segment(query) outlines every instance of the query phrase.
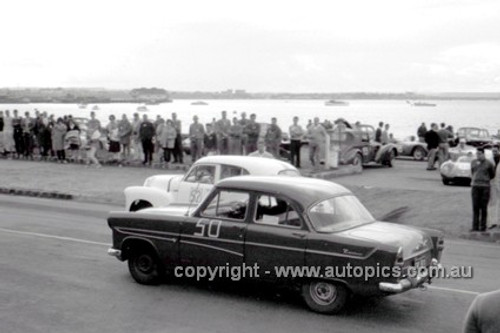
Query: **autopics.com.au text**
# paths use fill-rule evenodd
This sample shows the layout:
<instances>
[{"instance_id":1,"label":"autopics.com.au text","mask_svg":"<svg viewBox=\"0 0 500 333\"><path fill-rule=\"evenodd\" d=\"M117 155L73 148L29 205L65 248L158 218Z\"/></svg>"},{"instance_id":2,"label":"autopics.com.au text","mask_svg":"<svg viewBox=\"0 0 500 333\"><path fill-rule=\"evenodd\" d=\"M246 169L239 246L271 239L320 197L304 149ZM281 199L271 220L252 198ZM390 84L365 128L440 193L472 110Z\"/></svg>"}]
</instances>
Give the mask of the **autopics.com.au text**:
<instances>
[{"instance_id":1,"label":"autopics.com.au text","mask_svg":"<svg viewBox=\"0 0 500 333\"><path fill-rule=\"evenodd\" d=\"M224 265L212 266L175 266L173 275L177 278L192 278L198 281L203 280L213 281L217 279L230 279L233 281L239 281L243 279L248 279L259 278L265 276L274 276L277 278L325 278L329 279L334 278L352 278L368 280L374 278L415 278L422 275L433 278L454 279L467 279L473 277L473 266L452 266L448 268L441 266L418 267L384 266L380 265L372 266L360 266L348 264L344 266L274 266L273 269L267 270L262 269L258 264L248 265L244 263L241 265L231 265L228 263Z\"/></svg>"}]
</instances>

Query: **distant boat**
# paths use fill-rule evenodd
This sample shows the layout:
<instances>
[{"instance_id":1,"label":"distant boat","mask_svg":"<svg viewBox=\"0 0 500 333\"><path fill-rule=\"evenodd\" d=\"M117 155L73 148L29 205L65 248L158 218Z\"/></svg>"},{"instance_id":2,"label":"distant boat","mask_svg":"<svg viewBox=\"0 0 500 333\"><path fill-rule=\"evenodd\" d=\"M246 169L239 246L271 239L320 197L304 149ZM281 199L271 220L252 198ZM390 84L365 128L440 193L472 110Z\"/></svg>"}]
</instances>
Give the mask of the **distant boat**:
<instances>
[{"instance_id":1,"label":"distant boat","mask_svg":"<svg viewBox=\"0 0 500 333\"><path fill-rule=\"evenodd\" d=\"M327 106L348 106L349 104L348 102L331 99L331 100L326 101L325 104Z\"/></svg>"},{"instance_id":2,"label":"distant boat","mask_svg":"<svg viewBox=\"0 0 500 333\"><path fill-rule=\"evenodd\" d=\"M434 107L438 104L433 103L423 102L418 102L420 101L415 102L407 101L407 103L413 106L426 107Z\"/></svg>"},{"instance_id":3,"label":"distant boat","mask_svg":"<svg viewBox=\"0 0 500 333\"><path fill-rule=\"evenodd\" d=\"M78 108L82 109L86 109L87 108L87 104L83 103L79 104L78 103Z\"/></svg>"},{"instance_id":4,"label":"distant boat","mask_svg":"<svg viewBox=\"0 0 500 333\"><path fill-rule=\"evenodd\" d=\"M137 109L137 111L145 112L149 110L148 109L146 106L138 106Z\"/></svg>"},{"instance_id":5,"label":"distant boat","mask_svg":"<svg viewBox=\"0 0 500 333\"><path fill-rule=\"evenodd\" d=\"M192 102L191 105L207 105L209 104L203 101L195 101L197 102Z\"/></svg>"},{"instance_id":6,"label":"distant boat","mask_svg":"<svg viewBox=\"0 0 500 333\"><path fill-rule=\"evenodd\" d=\"M99 110L100 109L98 105L94 105L92 109L93 110Z\"/></svg>"}]
</instances>

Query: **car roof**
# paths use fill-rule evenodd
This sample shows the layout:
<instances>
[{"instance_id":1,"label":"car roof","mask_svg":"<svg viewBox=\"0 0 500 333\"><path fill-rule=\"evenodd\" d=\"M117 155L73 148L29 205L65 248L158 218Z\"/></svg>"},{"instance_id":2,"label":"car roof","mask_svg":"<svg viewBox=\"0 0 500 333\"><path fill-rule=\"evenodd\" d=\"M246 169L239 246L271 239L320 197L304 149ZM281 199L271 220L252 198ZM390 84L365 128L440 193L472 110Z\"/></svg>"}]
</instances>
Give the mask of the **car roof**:
<instances>
[{"instance_id":1,"label":"car roof","mask_svg":"<svg viewBox=\"0 0 500 333\"><path fill-rule=\"evenodd\" d=\"M292 165L286 162L276 159L258 157L235 155L215 155L203 157L197 160L195 164L222 164L231 165L243 168L249 171L253 175L263 175L278 174L279 171L286 170L296 170L300 175L300 172Z\"/></svg>"},{"instance_id":2,"label":"car roof","mask_svg":"<svg viewBox=\"0 0 500 333\"><path fill-rule=\"evenodd\" d=\"M239 176L224 179L215 186L228 189L241 189L253 191L262 191L277 194L283 194L295 201L300 203L305 207L319 200L346 194L352 194L348 189L336 183L320 179L305 177L296 177L258 176Z\"/></svg>"}]
</instances>

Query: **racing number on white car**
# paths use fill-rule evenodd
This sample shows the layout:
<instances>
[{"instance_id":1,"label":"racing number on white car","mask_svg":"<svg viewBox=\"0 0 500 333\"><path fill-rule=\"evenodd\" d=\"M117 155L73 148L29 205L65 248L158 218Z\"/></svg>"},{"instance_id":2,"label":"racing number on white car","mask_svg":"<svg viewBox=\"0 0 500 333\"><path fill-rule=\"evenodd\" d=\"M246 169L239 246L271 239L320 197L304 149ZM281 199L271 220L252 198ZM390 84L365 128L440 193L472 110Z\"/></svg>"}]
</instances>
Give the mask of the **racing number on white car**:
<instances>
[{"instance_id":1,"label":"racing number on white car","mask_svg":"<svg viewBox=\"0 0 500 333\"><path fill-rule=\"evenodd\" d=\"M200 219L196 224L196 228L200 228L199 231L195 232L194 235L196 236L214 238L218 238L220 233L221 221L219 220Z\"/></svg>"},{"instance_id":2,"label":"racing number on white car","mask_svg":"<svg viewBox=\"0 0 500 333\"><path fill-rule=\"evenodd\" d=\"M193 203L197 203L201 201L201 198L202 192L200 189L196 188L192 188L190 192L189 199L189 201Z\"/></svg>"}]
</instances>

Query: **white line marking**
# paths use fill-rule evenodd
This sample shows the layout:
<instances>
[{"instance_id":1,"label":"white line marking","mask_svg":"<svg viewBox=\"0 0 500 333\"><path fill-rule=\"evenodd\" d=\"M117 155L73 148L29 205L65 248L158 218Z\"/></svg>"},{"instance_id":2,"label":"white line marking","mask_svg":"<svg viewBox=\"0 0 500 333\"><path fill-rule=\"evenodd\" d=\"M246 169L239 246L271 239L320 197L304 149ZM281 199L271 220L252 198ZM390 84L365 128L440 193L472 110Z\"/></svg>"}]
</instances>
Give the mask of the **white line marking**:
<instances>
[{"instance_id":1,"label":"white line marking","mask_svg":"<svg viewBox=\"0 0 500 333\"><path fill-rule=\"evenodd\" d=\"M481 293L472 291L456 289L452 288L439 287L431 285L429 285L425 286L429 289L439 290L443 291L447 291L451 292L467 294L472 295L478 295Z\"/></svg>"},{"instance_id":2,"label":"white line marking","mask_svg":"<svg viewBox=\"0 0 500 333\"><path fill-rule=\"evenodd\" d=\"M80 243L98 245L108 246L108 247L112 245L105 243L86 240L68 237L59 236L46 234L30 232L20 231L1 228L0 227L0 231L16 234L23 235L34 236L38 237L55 239L69 241Z\"/></svg>"}]
</instances>

